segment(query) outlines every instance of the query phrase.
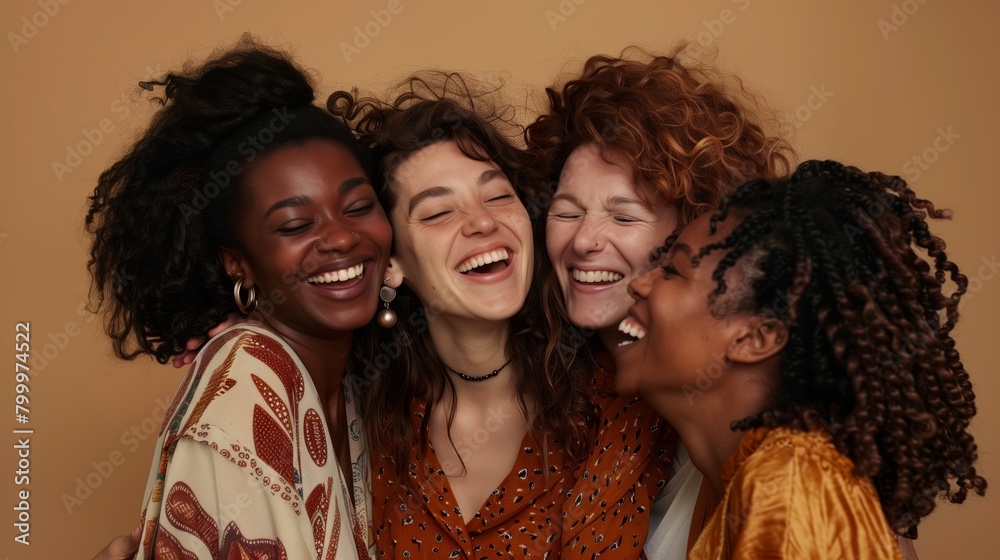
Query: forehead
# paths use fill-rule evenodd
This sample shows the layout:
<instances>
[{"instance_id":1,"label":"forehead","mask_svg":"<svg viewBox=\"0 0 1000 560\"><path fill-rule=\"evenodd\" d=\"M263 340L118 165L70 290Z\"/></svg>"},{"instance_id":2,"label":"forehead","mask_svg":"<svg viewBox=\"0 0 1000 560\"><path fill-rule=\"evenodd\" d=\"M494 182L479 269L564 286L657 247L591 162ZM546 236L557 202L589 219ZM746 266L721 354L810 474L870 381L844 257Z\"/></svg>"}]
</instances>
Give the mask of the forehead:
<instances>
[{"instance_id":1,"label":"forehead","mask_svg":"<svg viewBox=\"0 0 1000 560\"><path fill-rule=\"evenodd\" d=\"M731 216L725 220L716 222L716 230L714 234L710 232L711 217L717 213L713 210L702 215L686 226L681 232L675 241L674 245L684 244L691 249L691 256L696 255L706 245L723 241L731 232L737 220ZM711 252L701 260L705 261L714 261L722 258L727 250L719 249Z\"/></svg>"},{"instance_id":2,"label":"forehead","mask_svg":"<svg viewBox=\"0 0 1000 560\"><path fill-rule=\"evenodd\" d=\"M263 157L248 170L247 183L254 199L265 200L287 196L290 191L325 190L329 187L339 185L348 179L356 177L367 177L356 157L345 147L327 140L315 139L299 144L293 144L279 148ZM335 193L337 189L328 189Z\"/></svg>"},{"instance_id":3,"label":"forehead","mask_svg":"<svg viewBox=\"0 0 1000 560\"><path fill-rule=\"evenodd\" d=\"M597 144L591 143L576 147L568 157L561 171L556 193L570 195L579 201L602 205L613 198L617 200L628 199L639 202L654 211L668 206L658 193L654 185L641 177L637 177L624 155L612 149L603 154Z\"/></svg>"},{"instance_id":4,"label":"forehead","mask_svg":"<svg viewBox=\"0 0 1000 560\"><path fill-rule=\"evenodd\" d=\"M459 187L464 186L475 186L474 181L483 171L499 168L492 162L475 160L465 155L454 141L447 141L429 145L416 152L400 164L395 174L397 190L401 199L407 199L425 189L437 186Z\"/></svg>"},{"instance_id":5,"label":"forehead","mask_svg":"<svg viewBox=\"0 0 1000 560\"><path fill-rule=\"evenodd\" d=\"M591 143L579 146L572 151L562 168L558 187L558 191L567 190L578 191L593 190L593 185L602 185L609 179L614 179L616 185L625 186L635 193L635 186L632 172L626 165L623 157L612 152L608 156L607 161L596 144Z\"/></svg>"}]
</instances>

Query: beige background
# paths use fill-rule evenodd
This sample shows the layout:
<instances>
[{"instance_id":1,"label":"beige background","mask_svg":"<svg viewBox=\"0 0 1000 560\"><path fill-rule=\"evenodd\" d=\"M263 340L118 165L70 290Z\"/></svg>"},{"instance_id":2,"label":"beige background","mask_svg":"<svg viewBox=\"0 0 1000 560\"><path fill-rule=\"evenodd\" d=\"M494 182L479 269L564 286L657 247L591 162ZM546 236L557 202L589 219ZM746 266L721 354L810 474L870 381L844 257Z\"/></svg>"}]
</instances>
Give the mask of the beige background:
<instances>
[{"instance_id":1,"label":"beige background","mask_svg":"<svg viewBox=\"0 0 1000 560\"><path fill-rule=\"evenodd\" d=\"M922 194L954 209L956 220L936 227L951 243L952 255L973 281L957 337L978 392L981 412L974 426L981 448L981 470L999 490L998 445L1000 385L996 371L995 318L1000 311L996 258L998 249L996 153L1000 114L996 106L999 8L994 3L932 0L855 0L847 2L732 0L637 2L594 0L544 0L537 2L440 2L400 0L384 25L371 14L391 7L387 0L266 3L248 0L161 2L57 0L6 0L0 9L2 84L2 203L0 207L0 338L0 360L8 364L0 391L0 557L41 559L64 553L87 558L112 537L135 526L161 408L180 379L180 371L146 361L116 363L95 321L80 307L88 291L83 213L96 177L144 121L149 105L133 97L136 82L231 41L246 29L295 52L302 63L323 73L325 93L338 86L389 82L408 71L429 66L504 73L514 85L547 85L567 62L596 53L616 53L632 42L662 50L683 37L720 48L720 63L762 92L786 118L802 156L837 158L864 167L902 174ZM944 505L923 525L917 549L922 558L995 558L999 500L992 496L959 507ZM13 350L14 324L31 321L33 365L31 384L30 547L14 543L15 494L14 413ZM345 57L341 43L357 41L360 51ZM355 37L367 26L372 37Z\"/></svg>"}]
</instances>

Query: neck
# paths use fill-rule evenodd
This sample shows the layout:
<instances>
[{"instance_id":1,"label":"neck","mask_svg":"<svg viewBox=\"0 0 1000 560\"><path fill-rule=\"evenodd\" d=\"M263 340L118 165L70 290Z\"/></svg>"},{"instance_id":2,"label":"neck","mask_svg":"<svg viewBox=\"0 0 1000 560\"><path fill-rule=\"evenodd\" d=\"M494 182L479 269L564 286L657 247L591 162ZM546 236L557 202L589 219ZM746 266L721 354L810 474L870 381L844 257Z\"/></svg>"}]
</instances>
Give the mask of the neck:
<instances>
[{"instance_id":1,"label":"neck","mask_svg":"<svg viewBox=\"0 0 1000 560\"><path fill-rule=\"evenodd\" d=\"M597 335L606 350L614 357L621 351L619 344L624 341L631 338L617 329L619 322L613 325L608 327L601 328L597 330Z\"/></svg>"},{"instance_id":2,"label":"neck","mask_svg":"<svg viewBox=\"0 0 1000 560\"><path fill-rule=\"evenodd\" d=\"M689 454L693 464L702 472L716 497L721 498L725 490L721 472L723 465L737 450L744 433L732 430L731 423L764 410L772 397L771 385L762 381L762 374L754 368L733 364L704 391L686 385L679 389L675 387L664 388L658 387L643 392L641 396L676 429Z\"/></svg>"},{"instance_id":3,"label":"neck","mask_svg":"<svg viewBox=\"0 0 1000 560\"><path fill-rule=\"evenodd\" d=\"M481 377L502 366L509 358L506 353L506 345L509 335L508 320L500 321L460 320L439 318L429 324L429 332L435 352L440 360L449 368L473 377ZM462 379L453 372L446 370L452 378L457 394L466 396L459 399L494 400L499 397L510 398L503 389L512 387L515 378L511 373L513 368L509 365L499 371L498 375L481 381L470 381Z\"/></svg>"},{"instance_id":4,"label":"neck","mask_svg":"<svg viewBox=\"0 0 1000 560\"><path fill-rule=\"evenodd\" d=\"M265 316L263 321L284 340L289 344L304 365L321 400L328 411L339 411L343 406L343 398L342 383L350 356L353 339L353 331L340 332L321 337L302 333L277 320L272 316ZM331 414L327 416L331 422L331 433L336 438L341 432L346 433L346 426L339 425L340 414Z\"/></svg>"}]
</instances>

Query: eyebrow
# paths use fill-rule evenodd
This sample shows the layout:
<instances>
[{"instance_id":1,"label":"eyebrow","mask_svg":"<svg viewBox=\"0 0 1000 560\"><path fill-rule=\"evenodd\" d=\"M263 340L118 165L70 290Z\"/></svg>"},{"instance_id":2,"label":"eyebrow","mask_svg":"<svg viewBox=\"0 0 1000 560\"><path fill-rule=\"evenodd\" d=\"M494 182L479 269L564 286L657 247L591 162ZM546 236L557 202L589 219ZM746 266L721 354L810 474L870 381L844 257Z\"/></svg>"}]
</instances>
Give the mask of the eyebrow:
<instances>
[{"instance_id":1,"label":"eyebrow","mask_svg":"<svg viewBox=\"0 0 1000 560\"><path fill-rule=\"evenodd\" d=\"M264 214L265 219L271 214L281 209L306 205L311 203L312 199L307 196L294 196L289 198L279 201L272 205ZM348 179L341 183L337 188L339 194L343 196L361 185L370 184L370 182L366 177L361 176Z\"/></svg>"},{"instance_id":2,"label":"eyebrow","mask_svg":"<svg viewBox=\"0 0 1000 560\"><path fill-rule=\"evenodd\" d=\"M565 193L557 193L551 198L553 203L560 200L565 200L577 206L581 207L583 206L578 198L573 195Z\"/></svg>"},{"instance_id":3,"label":"eyebrow","mask_svg":"<svg viewBox=\"0 0 1000 560\"><path fill-rule=\"evenodd\" d=\"M637 199L621 196L612 196L607 199L606 204L608 206L616 207L621 206L638 206L644 209L650 209L649 205Z\"/></svg>"},{"instance_id":4,"label":"eyebrow","mask_svg":"<svg viewBox=\"0 0 1000 560\"><path fill-rule=\"evenodd\" d=\"M482 186L491 181L497 179L502 179L507 180L507 176L499 169L487 169L477 178L476 183L477 186Z\"/></svg>"},{"instance_id":5,"label":"eyebrow","mask_svg":"<svg viewBox=\"0 0 1000 560\"><path fill-rule=\"evenodd\" d=\"M673 251L678 252L683 252L689 255L693 254L692 253L692 249L687 244L683 243L679 243L675 242L671 247Z\"/></svg>"},{"instance_id":6,"label":"eyebrow","mask_svg":"<svg viewBox=\"0 0 1000 560\"><path fill-rule=\"evenodd\" d=\"M415 207L422 201L429 198L445 196L453 193L453 189L443 186L436 186L425 190L417 194L413 197L411 199L408 206L408 215L411 215Z\"/></svg>"},{"instance_id":7,"label":"eyebrow","mask_svg":"<svg viewBox=\"0 0 1000 560\"><path fill-rule=\"evenodd\" d=\"M443 186L435 186L427 189L417 194L410 199L408 206L408 215L412 214L413 210L419 203L428 198L445 196L454 193L453 189ZM507 176L501 170L492 168L486 170L478 176L475 182L478 188L496 179L502 179L506 180Z\"/></svg>"}]
</instances>

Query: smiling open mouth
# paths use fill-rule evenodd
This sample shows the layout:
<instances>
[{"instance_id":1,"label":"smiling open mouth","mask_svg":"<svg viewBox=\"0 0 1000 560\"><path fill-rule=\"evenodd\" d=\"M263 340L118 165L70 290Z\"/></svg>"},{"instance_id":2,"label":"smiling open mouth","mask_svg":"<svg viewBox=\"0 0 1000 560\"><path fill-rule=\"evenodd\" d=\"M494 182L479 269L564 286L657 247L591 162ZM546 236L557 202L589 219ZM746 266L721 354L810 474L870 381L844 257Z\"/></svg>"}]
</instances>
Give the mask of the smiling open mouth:
<instances>
[{"instance_id":1,"label":"smiling open mouth","mask_svg":"<svg viewBox=\"0 0 1000 560\"><path fill-rule=\"evenodd\" d=\"M624 346L635 342L642 339L646 334L645 329L639 325L635 323L631 317L626 317L619 325L618 330L633 338L622 341L618 346Z\"/></svg>"},{"instance_id":2,"label":"smiling open mouth","mask_svg":"<svg viewBox=\"0 0 1000 560\"><path fill-rule=\"evenodd\" d=\"M363 262L356 265L338 270L320 274L307 278L307 282L311 284L327 284L337 282L341 282L364 276Z\"/></svg>"},{"instance_id":3,"label":"smiling open mouth","mask_svg":"<svg viewBox=\"0 0 1000 560\"><path fill-rule=\"evenodd\" d=\"M573 268L572 271L572 276L575 281L583 283L611 283L619 281L623 278L622 274L612 271L585 271Z\"/></svg>"},{"instance_id":4,"label":"smiling open mouth","mask_svg":"<svg viewBox=\"0 0 1000 560\"><path fill-rule=\"evenodd\" d=\"M506 268L510 265L510 257L507 249L497 249L474 256L461 263L457 268L458 272L465 274L488 274L500 271Z\"/></svg>"}]
</instances>

